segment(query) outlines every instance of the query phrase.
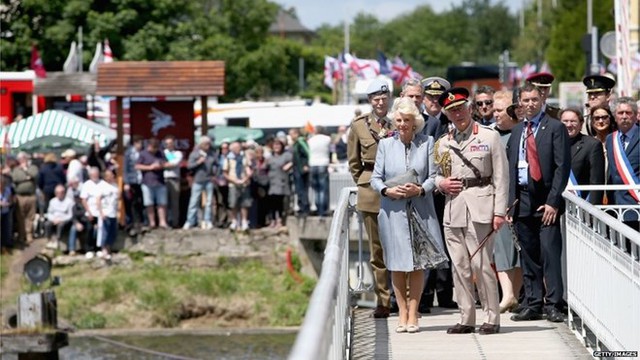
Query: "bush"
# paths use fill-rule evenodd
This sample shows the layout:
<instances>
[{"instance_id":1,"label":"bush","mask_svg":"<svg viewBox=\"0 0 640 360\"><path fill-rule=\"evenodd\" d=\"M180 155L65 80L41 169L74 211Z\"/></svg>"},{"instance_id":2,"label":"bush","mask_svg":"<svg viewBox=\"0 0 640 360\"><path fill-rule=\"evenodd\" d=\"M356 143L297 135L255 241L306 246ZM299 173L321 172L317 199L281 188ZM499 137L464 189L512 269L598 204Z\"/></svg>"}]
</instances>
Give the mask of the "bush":
<instances>
[{"instance_id":1,"label":"bush","mask_svg":"<svg viewBox=\"0 0 640 360\"><path fill-rule=\"evenodd\" d=\"M93 312L88 312L78 320L75 324L78 328L85 329L100 329L105 327L107 322L106 317L101 314Z\"/></svg>"}]
</instances>

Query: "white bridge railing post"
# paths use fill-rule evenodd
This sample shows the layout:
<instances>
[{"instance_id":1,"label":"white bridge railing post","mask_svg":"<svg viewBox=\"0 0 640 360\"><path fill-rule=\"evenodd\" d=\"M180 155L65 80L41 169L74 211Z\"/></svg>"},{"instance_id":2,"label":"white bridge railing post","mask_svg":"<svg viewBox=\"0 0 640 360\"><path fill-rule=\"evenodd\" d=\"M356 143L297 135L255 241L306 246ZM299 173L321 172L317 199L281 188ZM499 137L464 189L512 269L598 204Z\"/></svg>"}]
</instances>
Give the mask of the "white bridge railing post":
<instances>
[{"instance_id":1,"label":"white bridge railing post","mask_svg":"<svg viewBox=\"0 0 640 360\"><path fill-rule=\"evenodd\" d=\"M565 234L567 266L567 300L569 308L569 322L577 336L589 347L594 350L617 351L640 350L640 234L609 214L622 218L624 214L630 212L640 212L640 205L620 206L594 206L569 191L565 191L563 195L566 201L565 224ZM612 186L578 186L578 190L597 190L610 189Z\"/></svg>"}]
</instances>

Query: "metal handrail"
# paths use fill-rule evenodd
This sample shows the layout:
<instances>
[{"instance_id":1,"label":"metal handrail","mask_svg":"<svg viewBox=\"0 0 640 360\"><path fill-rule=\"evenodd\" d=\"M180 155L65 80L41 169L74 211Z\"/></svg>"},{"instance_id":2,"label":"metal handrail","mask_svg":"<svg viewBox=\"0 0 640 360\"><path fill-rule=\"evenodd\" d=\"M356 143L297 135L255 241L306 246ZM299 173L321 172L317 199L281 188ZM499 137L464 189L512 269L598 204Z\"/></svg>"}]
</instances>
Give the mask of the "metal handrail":
<instances>
[{"instance_id":1,"label":"metal handrail","mask_svg":"<svg viewBox=\"0 0 640 360\"><path fill-rule=\"evenodd\" d=\"M327 359L347 359L347 349L348 333L350 329L350 309L348 275L348 265L349 246L347 240L349 229L349 220L352 195L357 192L357 187L343 188L333 216L322 265L321 275L311 297L306 315L289 357L292 360Z\"/></svg>"},{"instance_id":2,"label":"metal handrail","mask_svg":"<svg viewBox=\"0 0 640 360\"><path fill-rule=\"evenodd\" d=\"M567 300L569 308L569 322L577 336L588 346L600 350L635 350L640 348L640 339L637 335L640 331L640 234L628 226L569 191L565 191L563 195L567 203L564 221L567 263Z\"/></svg>"}]
</instances>

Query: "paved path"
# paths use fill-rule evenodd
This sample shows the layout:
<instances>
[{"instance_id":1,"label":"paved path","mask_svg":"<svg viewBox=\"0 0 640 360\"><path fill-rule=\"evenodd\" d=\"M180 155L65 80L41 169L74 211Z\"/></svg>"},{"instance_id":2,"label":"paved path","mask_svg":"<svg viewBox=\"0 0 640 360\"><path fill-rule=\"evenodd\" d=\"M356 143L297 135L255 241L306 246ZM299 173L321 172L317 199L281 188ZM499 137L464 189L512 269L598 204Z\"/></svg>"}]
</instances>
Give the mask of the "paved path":
<instances>
[{"instance_id":1,"label":"paved path","mask_svg":"<svg viewBox=\"0 0 640 360\"><path fill-rule=\"evenodd\" d=\"M357 309L355 313L354 326L353 359L385 359L408 360L437 359L476 359L480 360L489 359L527 360L532 359L557 360L572 359L593 359L589 352L578 340L565 323L552 323L545 320L524 322L514 322L510 320L511 314L502 314L500 334L484 335L473 334L451 335L446 333L446 329L459 321L459 311L434 308L432 314L427 314L420 319L420 332L413 334L404 333L396 334L397 316L378 320L369 317L371 309ZM479 323L476 328L476 332L483 318L479 309L477 316Z\"/></svg>"}]
</instances>

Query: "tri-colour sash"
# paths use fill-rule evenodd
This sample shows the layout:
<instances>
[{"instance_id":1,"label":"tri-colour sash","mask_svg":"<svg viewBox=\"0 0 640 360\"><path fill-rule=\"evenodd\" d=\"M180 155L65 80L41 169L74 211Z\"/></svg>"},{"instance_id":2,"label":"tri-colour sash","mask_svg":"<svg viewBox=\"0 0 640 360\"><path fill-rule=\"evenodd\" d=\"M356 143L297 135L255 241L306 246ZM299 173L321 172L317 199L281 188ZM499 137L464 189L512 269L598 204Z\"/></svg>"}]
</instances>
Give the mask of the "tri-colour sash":
<instances>
[{"instance_id":1,"label":"tri-colour sash","mask_svg":"<svg viewBox=\"0 0 640 360\"><path fill-rule=\"evenodd\" d=\"M621 134L616 130L612 135L614 165L622 181L625 185L636 185L640 184L640 181L637 176L633 171L628 158L624 150L623 144L620 138ZM640 203L640 191L635 189L628 189L629 193L636 201Z\"/></svg>"},{"instance_id":2,"label":"tri-colour sash","mask_svg":"<svg viewBox=\"0 0 640 360\"><path fill-rule=\"evenodd\" d=\"M569 181L570 189L569 191L574 193L576 196L581 197L581 191L574 188L579 185L578 184L577 180L574 174L573 170L570 171Z\"/></svg>"}]
</instances>

